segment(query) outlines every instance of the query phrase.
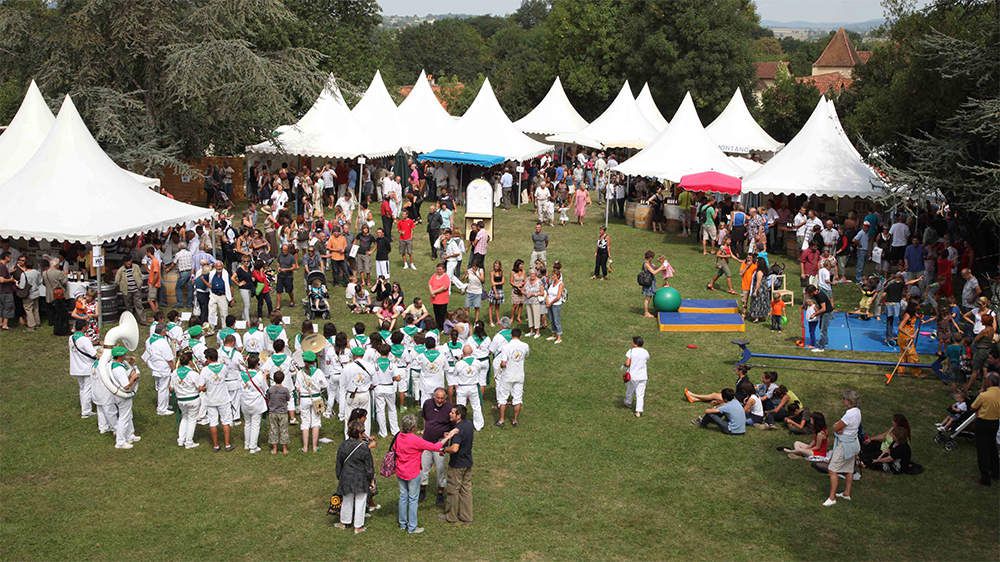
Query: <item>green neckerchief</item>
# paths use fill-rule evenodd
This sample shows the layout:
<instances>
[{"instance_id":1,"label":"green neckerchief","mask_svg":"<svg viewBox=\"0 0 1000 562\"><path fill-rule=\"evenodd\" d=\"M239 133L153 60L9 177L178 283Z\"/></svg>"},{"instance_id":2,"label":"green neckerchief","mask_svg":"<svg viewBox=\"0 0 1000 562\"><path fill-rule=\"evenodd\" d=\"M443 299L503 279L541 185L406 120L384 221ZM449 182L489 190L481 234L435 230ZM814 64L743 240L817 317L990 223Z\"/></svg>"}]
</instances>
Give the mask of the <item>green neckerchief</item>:
<instances>
[{"instance_id":1,"label":"green neckerchief","mask_svg":"<svg viewBox=\"0 0 1000 562\"><path fill-rule=\"evenodd\" d=\"M151 334L148 341L150 345L154 344L154 343L159 340L164 338L163 337L156 334Z\"/></svg>"},{"instance_id":2,"label":"green neckerchief","mask_svg":"<svg viewBox=\"0 0 1000 562\"><path fill-rule=\"evenodd\" d=\"M387 330L381 330L378 332L384 341L388 342L390 338L391 334L391 332Z\"/></svg>"},{"instance_id":3,"label":"green neckerchief","mask_svg":"<svg viewBox=\"0 0 1000 562\"><path fill-rule=\"evenodd\" d=\"M167 331L171 331L172 330L177 326L176 324L172 322L168 322L167 325Z\"/></svg>"},{"instance_id":4,"label":"green neckerchief","mask_svg":"<svg viewBox=\"0 0 1000 562\"><path fill-rule=\"evenodd\" d=\"M474 334L473 333L473 338L477 345L477 346L481 345L485 338L480 337Z\"/></svg>"},{"instance_id":5,"label":"green neckerchief","mask_svg":"<svg viewBox=\"0 0 1000 562\"><path fill-rule=\"evenodd\" d=\"M436 349L430 349L425 351L424 354L427 359L432 362L436 360L440 356L440 352Z\"/></svg>"},{"instance_id":6,"label":"green neckerchief","mask_svg":"<svg viewBox=\"0 0 1000 562\"><path fill-rule=\"evenodd\" d=\"M414 351L418 354L424 354L426 351L426 346L422 344L414 346Z\"/></svg>"},{"instance_id":7,"label":"green neckerchief","mask_svg":"<svg viewBox=\"0 0 1000 562\"><path fill-rule=\"evenodd\" d=\"M367 335L363 334L357 334L354 338L356 342L362 346L363 346L368 343L369 339Z\"/></svg>"},{"instance_id":8,"label":"green neckerchief","mask_svg":"<svg viewBox=\"0 0 1000 562\"><path fill-rule=\"evenodd\" d=\"M127 364L115 361L111 363L112 370L113 369L120 367L124 368L128 368Z\"/></svg>"},{"instance_id":9,"label":"green neckerchief","mask_svg":"<svg viewBox=\"0 0 1000 562\"><path fill-rule=\"evenodd\" d=\"M300 333L295 336L295 340L294 340L297 345L301 343L302 338L302 334Z\"/></svg>"},{"instance_id":10,"label":"green neckerchief","mask_svg":"<svg viewBox=\"0 0 1000 562\"><path fill-rule=\"evenodd\" d=\"M194 349L195 346L200 344L202 343L200 340L196 339L189 339L189 340L188 344L190 348Z\"/></svg>"},{"instance_id":11,"label":"green neckerchief","mask_svg":"<svg viewBox=\"0 0 1000 562\"><path fill-rule=\"evenodd\" d=\"M402 328L402 330L406 335L411 337L420 330L416 325L407 325Z\"/></svg>"},{"instance_id":12,"label":"green neckerchief","mask_svg":"<svg viewBox=\"0 0 1000 562\"><path fill-rule=\"evenodd\" d=\"M155 333L158 322L156 321L152 321L149 327L149 329L151 336L154 332Z\"/></svg>"},{"instance_id":13,"label":"green neckerchief","mask_svg":"<svg viewBox=\"0 0 1000 562\"><path fill-rule=\"evenodd\" d=\"M425 334L428 336L434 337L436 341L439 341L440 337L440 332L438 329L434 329L429 331Z\"/></svg>"},{"instance_id":14,"label":"green neckerchief","mask_svg":"<svg viewBox=\"0 0 1000 562\"><path fill-rule=\"evenodd\" d=\"M334 339L335 341L335 336L331 336L327 338L328 343L331 345L335 345Z\"/></svg>"},{"instance_id":15,"label":"green neckerchief","mask_svg":"<svg viewBox=\"0 0 1000 562\"><path fill-rule=\"evenodd\" d=\"M218 337L219 341L224 341L228 335L233 334L236 332L234 329L227 327L219 331Z\"/></svg>"},{"instance_id":16,"label":"green neckerchief","mask_svg":"<svg viewBox=\"0 0 1000 562\"><path fill-rule=\"evenodd\" d=\"M253 334L257 332L258 328L256 326L252 326L248 328L247 333L249 334Z\"/></svg>"},{"instance_id":17,"label":"green neckerchief","mask_svg":"<svg viewBox=\"0 0 1000 562\"><path fill-rule=\"evenodd\" d=\"M228 358L232 359L235 352L236 352L236 348L234 347L230 348L224 347L222 349L223 353L225 353Z\"/></svg>"},{"instance_id":18,"label":"green neckerchief","mask_svg":"<svg viewBox=\"0 0 1000 562\"><path fill-rule=\"evenodd\" d=\"M286 361L287 357L284 353L276 353L272 355L271 354L270 359L275 365L279 367Z\"/></svg>"},{"instance_id":19,"label":"green neckerchief","mask_svg":"<svg viewBox=\"0 0 1000 562\"><path fill-rule=\"evenodd\" d=\"M393 344L390 348L391 353L396 357L400 358L405 351L405 347L401 344Z\"/></svg>"},{"instance_id":20,"label":"green neckerchief","mask_svg":"<svg viewBox=\"0 0 1000 562\"><path fill-rule=\"evenodd\" d=\"M177 375L179 380L183 381L188 374L193 370L186 366L182 366L177 369Z\"/></svg>"},{"instance_id":21,"label":"green neckerchief","mask_svg":"<svg viewBox=\"0 0 1000 562\"><path fill-rule=\"evenodd\" d=\"M511 339L511 330L509 329L504 329L499 332L498 335L502 336L503 338L509 342Z\"/></svg>"},{"instance_id":22,"label":"green neckerchief","mask_svg":"<svg viewBox=\"0 0 1000 562\"><path fill-rule=\"evenodd\" d=\"M224 364L220 363L213 363L206 366L214 373L218 375L221 371L225 366Z\"/></svg>"},{"instance_id":23,"label":"green neckerchief","mask_svg":"<svg viewBox=\"0 0 1000 562\"><path fill-rule=\"evenodd\" d=\"M83 333L79 331L77 331L72 334L72 339L75 343L79 338L84 337Z\"/></svg>"},{"instance_id":24,"label":"green neckerchief","mask_svg":"<svg viewBox=\"0 0 1000 562\"><path fill-rule=\"evenodd\" d=\"M243 383L249 382L252 377L256 376L257 373L256 370L252 370L248 371L242 371L240 375Z\"/></svg>"},{"instance_id":25,"label":"green neckerchief","mask_svg":"<svg viewBox=\"0 0 1000 562\"><path fill-rule=\"evenodd\" d=\"M316 366L312 365L308 368L308 373L311 378L317 370L318 369Z\"/></svg>"},{"instance_id":26,"label":"green neckerchief","mask_svg":"<svg viewBox=\"0 0 1000 562\"><path fill-rule=\"evenodd\" d=\"M272 342L278 339L284 328L279 324L271 324L265 328L265 331Z\"/></svg>"},{"instance_id":27,"label":"green neckerchief","mask_svg":"<svg viewBox=\"0 0 1000 562\"><path fill-rule=\"evenodd\" d=\"M463 347L463 346L462 342L453 342L449 341L447 345L449 349L459 349Z\"/></svg>"},{"instance_id":28,"label":"green neckerchief","mask_svg":"<svg viewBox=\"0 0 1000 562\"><path fill-rule=\"evenodd\" d=\"M465 362L469 365L471 365L474 363L475 359L476 358L469 356L471 357L466 357L461 360L461 361Z\"/></svg>"},{"instance_id":29,"label":"green neckerchief","mask_svg":"<svg viewBox=\"0 0 1000 562\"><path fill-rule=\"evenodd\" d=\"M380 371L384 372L388 369L391 364L391 362L388 358L384 357L379 357L376 361L376 365Z\"/></svg>"}]
</instances>

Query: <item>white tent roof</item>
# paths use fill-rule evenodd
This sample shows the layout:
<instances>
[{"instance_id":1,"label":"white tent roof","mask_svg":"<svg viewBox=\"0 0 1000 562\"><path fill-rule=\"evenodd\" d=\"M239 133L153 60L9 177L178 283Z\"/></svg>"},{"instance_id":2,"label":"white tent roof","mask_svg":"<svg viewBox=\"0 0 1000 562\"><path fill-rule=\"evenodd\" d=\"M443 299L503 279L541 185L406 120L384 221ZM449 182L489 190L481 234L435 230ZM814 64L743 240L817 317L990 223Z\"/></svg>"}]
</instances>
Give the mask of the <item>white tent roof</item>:
<instances>
[{"instance_id":1,"label":"white tent roof","mask_svg":"<svg viewBox=\"0 0 1000 562\"><path fill-rule=\"evenodd\" d=\"M634 156L617 166L616 170L627 175L657 177L678 183L683 175L710 171L714 171L741 178L743 171L729 159L708 136L697 114L690 93L687 93L668 126L651 144Z\"/></svg>"},{"instance_id":2,"label":"white tent roof","mask_svg":"<svg viewBox=\"0 0 1000 562\"><path fill-rule=\"evenodd\" d=\"M761 168L764 165L751 159L739 156L729 156L730 161L731 161L742 170L745 177Z\"/></svg>"},{"instance_id":3,"label":"white tent roof","mask_svg":"<svg viewBox=\"0 0 1000 562\"><path fill-rule=\"evenodd\" d=\"M552 146L535 140L520 131L510 120L501 107L487 77L472 104L456 124L448 138L435 148L481 154L501 156L507 160L520 161L526 160L552 150Z\"/></svg>"},{"instance_id":4,"label":"white tent roof","mask_svg":"<svg viewBox=\"0 0 1000 562\"><path fill-rule=\"evenodd\" d=\"M582 118L569 101L562 86L560 78L557 76L549 90L541 102L526 115L514 123L520 130L526 133L545 134L574 133L583 130L588 124L586 120Z\"/></svg>"},{"instance_id":5,"label":"white tent roof","mask_svg":"<svg viewBox=\"0 0 1000 562\"><path fill-rule=\"evenodd\" d=\"M784 145L775 140L754 120L747 107L740 88L737 88L730 101L723 111L706 129L710 136L724 152L746 154L753 150L775 152Z\"/></svg>"},{"instance_id":6,"label":"white tent roof","mask_svg":"<svg viewBox=\"0 0 1000 562\"><path fill-rule=\"evenodd\" d=\"M353 158L363 155L371 157L387 156L396 152L392 145L392 140L376 134L368 129L354 116L344 100L332 74L313 105L296 124L276 128L277 137L274 142L269 140L247 147L247 152L271 154L286 154L324 158Z\"/></svg>"},{"instance_id":7,"label":"white tent roof","mask_svg":"<svg viewBox=\"0 0 1000 562\"><path fill-rule=\"evenodd\" d=\"M107 156L90 133L70 98L66 96L61 109L44 141L23 168L0 186L0 200L4 201L4 212L0 224L0 237L77 242L98 244L140 233L211 217L212 210L179 202L145 188Z\"/></svg>"},{"instance_id":8,"label":"white tent roof","mask_svg":"<svg viewBox=\"0 0 1000 562\"><path fill-rule=\"evenodd\" d=\"M662 131L667 126L668 122L663 116L652 97L648 82L646 82L636 99L636 101L643 115L658 131Z\"/></svg>"},{"instance_id":9,"label":"white tent roof","mask_svg":"<svg viewBox=\"0 0 1000 562\"><path fill-rule=\"evenodd\" d=\"M408 152L429 152L441 146L456 121L443 107L432 89L423 69L410 92L398 106L397 111L402 137L402 143Z\"/></svg>"},{"instance_id":10,"label":"white tent roof","mask_svg":"<svg viewBox=\"0 0 1000 562\"><path fill-rule=\"evenodd\" d=\"M552 135L546 139L556 142L574 143L597 148L643 148L657 137L658 131L643 115L631 92L629 82L626 81L619 93L606 110L584 129L576 133Z\"/></svg>"},{"instance_id":11,"label":"white tent roof","mask_svg":"<svg viewBox=\"0 0 1000 562\"><path fill-rule=\"evenodd\" d=\"M0 137L0 184L16 174L34 154L50 129L55 119L34 80L32 80L17 112L7 128Z\"/></svg>"},{"instance_id":12,"label":"white tent roof","mask_svg":"<svg viewBox=\"0 0 1000 562\"><path fill-rule=\"evenodd\" d=\"M794 194L872 198L882 194L875 186L882 183L878 176L862 159L843 131L832 103L821 97L814 111L797 135L759 170L747 177L743 184L743 192L748 193L777 194Z\"/></svg>"},{"instance_id":13,"label":"white tent roof","mask_svg":"<svg viewBox=\"0 0 1000 562\"><path fill-rule=\"evenodd\" d=\"M402 147L401 132L397 115L397 106L388 92L379 70L377 70L368 88L365 93L352 110L353 114L364 127L375 135L383 138L397 150Z\"/></svg>"}]
</instances>

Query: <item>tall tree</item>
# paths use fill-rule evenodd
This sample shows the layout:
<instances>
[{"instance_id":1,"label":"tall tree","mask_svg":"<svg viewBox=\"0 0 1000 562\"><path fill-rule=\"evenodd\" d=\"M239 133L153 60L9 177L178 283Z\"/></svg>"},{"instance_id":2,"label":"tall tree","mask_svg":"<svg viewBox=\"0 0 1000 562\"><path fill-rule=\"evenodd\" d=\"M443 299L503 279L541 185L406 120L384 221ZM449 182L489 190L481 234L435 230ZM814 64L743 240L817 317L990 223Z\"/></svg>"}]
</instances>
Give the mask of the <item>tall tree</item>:
<instances>
[{"instance_id":1,"label":"tall tree","mask_svg":"<svg viewBox=\"0 0 1000 562\"><path fill-rule=\"evenodd\" d=\"M756 112L763 128L777 140L786 143L793 138L801 128L815 108L820 96L818 89L810 83L799 83L786 72L781 72L778 76L774 85L762 93L760 108Z\"/></svg>"},{"instance_id":2,"label":"tall tree","mask_svg":"<svg viewBox=\"0 0 1000 562\"><path fill-rule=\"evenodd\" d=\"M475 27L462 20L450 18L406 28L398 32L397 43L396 66L404 77L417 75L422 68L431 74L442 76L449 75L457 76L461 80L471 80L484 71L489 55L486 43Z\"/></svg>"}]
</instances>

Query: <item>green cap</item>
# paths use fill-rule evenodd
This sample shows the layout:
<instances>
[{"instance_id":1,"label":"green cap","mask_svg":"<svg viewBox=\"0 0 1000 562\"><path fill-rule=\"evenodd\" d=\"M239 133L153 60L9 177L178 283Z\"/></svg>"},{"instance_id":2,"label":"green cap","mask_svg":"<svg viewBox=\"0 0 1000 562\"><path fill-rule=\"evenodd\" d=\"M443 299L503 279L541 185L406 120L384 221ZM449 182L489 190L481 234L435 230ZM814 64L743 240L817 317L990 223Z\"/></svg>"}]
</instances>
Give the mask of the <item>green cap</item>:
<instances>
[{"instance_id":1,"label":"green cap","mask_svg":"<svg viewBox=\"0 0 1000 562\"><path fill-rule=\"evenodd\" d=\"M316 353L308 350L303 352L302 357L303 361L308 362L315 362L317 358Z\"/></svg>"},{"instance_id":2,"label":"green cap","mask_svg":"<svg viewBox=\"0 0 1000 562\"><path fill-rule=\"evenodd\" d=\"M202 335L203 329L201 325L194 325L189 328L187 332L188 332L189 336L194 337L198 337Z\"/></svg>"},{"instance_id":3,"label":"green cap","mask_svg":"<svg viewBox=\"0 0 1000 562\"><path fill-rule=\"evenodd\" d=\"M365 353L364 347L356 346L351 349L352 354L356 356L363 356Z\"/></svg>"},{"instance_id":4,"label":"green cap","mask_svg":"<svg viewBox=\"0 0 1000 562\"><path fill-rule=\"evenodd\" d=\"M112 357L120 357L125 355L129 352L125 347L121 346L114 346L111 351Z\"/></svg>"}]
</instances>

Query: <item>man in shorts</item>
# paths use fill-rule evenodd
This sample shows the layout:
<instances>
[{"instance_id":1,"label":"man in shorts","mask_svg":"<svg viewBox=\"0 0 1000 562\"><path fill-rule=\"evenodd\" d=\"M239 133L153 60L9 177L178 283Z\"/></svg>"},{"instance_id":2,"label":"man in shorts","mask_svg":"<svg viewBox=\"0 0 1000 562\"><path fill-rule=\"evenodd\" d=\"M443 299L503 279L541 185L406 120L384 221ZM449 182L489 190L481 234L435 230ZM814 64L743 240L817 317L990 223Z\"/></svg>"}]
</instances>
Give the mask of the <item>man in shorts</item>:
<instances>
[{"instance_id":1,"label":"man in shorts","mask_svg":"<svg viewBox=\"0 0 1000 562\"><path fill-rule=\"evenodd\" d=\"M282 244L281 251L277 259L278 263L277 282L277 302L276 309L280 310L282 306L282 293L287 293L290 307L294 307L294 272L299 266L295 256L292 252L288 244Z\"/></svg>"},{"instance_id":2,"label":"man in shorts","mask_svg":"<svg viewBox=\"0 0 1000 562\"><path fill-rule=\"evenodd\" d=\"M707 246L714 246L717 237L715 200L710 198L703 204L699 214L702 218L701 231L702 243L703 251L703 255L708 255Z\"/></svg>"},{"instance_id":3,"label":"man in shorts","mask_svg":"<svg viewBox=\"0 0 1000 562\"><path fill-rule=\"evenodd\" d=\"M415 222L404 209L403 217L398 221L396 227L400 234L399 248L403 263L403 269L408 269L417 270L413 261L413 239L412 239Z\"/></svg>"},{"instance_id":4,"label":"man in shorts","mask_svg":"<svg viewBox=\"0 0 1000 562\"><path fill-rule=\"evenodd\" d=\"M518 424L518 418L522 408L524 379L525 380L524 366L526 358L530 352L528 345L520 340L521 332L520 328L513 328L511 332L511 339L503 345L497 358L501 370L496 377L496 393L499 410L499 420L494 424L500 428L504 425L508 399L510 399L514 411L511 423L515 428Z\"/></svg>"}]
</instances>

